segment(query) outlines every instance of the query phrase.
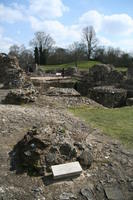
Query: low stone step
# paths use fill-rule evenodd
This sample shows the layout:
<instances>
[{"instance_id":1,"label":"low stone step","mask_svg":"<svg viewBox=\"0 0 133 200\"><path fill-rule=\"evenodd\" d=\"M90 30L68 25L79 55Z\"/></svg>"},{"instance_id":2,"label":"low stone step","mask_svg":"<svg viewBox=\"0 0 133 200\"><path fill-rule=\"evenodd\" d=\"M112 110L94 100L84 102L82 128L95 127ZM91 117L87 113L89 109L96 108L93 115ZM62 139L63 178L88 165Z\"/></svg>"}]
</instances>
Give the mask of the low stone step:
<instances>
[{"instance_id":1,"label":"low stone step","mask_svg":"<svg viewBox=\"0 0 133 200\"><path fill-rule=\"evenodd\" d=\"M52 169L52 171L54 179L57 179L64 178L72 176L80 175L82 171L82 169L79 162L70 162L72 163L61 164L59 165L55 165L51 167Z\"/></svg>"}]
</instances>

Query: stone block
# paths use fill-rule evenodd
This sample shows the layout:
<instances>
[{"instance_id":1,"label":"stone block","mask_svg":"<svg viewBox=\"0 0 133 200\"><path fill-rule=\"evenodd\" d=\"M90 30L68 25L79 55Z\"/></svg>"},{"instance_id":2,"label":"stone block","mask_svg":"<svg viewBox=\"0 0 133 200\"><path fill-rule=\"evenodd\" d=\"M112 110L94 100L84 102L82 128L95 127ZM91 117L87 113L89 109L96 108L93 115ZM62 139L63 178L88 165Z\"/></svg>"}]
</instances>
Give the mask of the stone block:
<instances>
[{"instance_id":1,"label":"stone block","mask_svg":"<svg viewBox=\"0 0 133 200\"><path fill-rule=\"evenodd\" d=\"M80 162L73 162L64 164L56 165L55 165L51 167L52 169L52 171L54 179L66 178L67 177L73 176L80 175L82 171L82 169L79 163Z\"/></svg>"}]
</instances>

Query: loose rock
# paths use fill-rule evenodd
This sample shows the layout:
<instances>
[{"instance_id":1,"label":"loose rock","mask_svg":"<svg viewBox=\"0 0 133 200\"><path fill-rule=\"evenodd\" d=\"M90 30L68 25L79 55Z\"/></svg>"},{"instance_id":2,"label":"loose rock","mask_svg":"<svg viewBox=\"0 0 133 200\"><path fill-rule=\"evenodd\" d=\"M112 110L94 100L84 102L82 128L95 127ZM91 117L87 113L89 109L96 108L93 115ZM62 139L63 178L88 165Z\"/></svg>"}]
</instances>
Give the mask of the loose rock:
<instances>
[{"instance_id":1,"label":"loose rock","mask_svg":"<svg viewBox=\"0 0 133 200\"><path fill-rule=\"evenodd\" d=\"M78 159L82 166L87 167L85 168L89 168L91 165L93 161L93 157L90 151L86 150L84 150L81 154Z\"/></svg>"},{"instance_id":2,"label":"loose rock","mask_svg":"<svg viewBox=\"0 0 133 200\"><path fill-rule=\"evenodd\" d=\"M81 194L85 197L86 197L87 200L94 200L94 196L91 190L92 189L85 188L83 189L81 189Z\"/></svg>"},{"instance_id":3,"label":"loose rock","mask_svg":"<svg viewBox=\"0 0 133 200\"><path fill-rule=\"evenodd\" d=\"M124 197L120 189L116 186L112 187L114 186L107 187L107 186L104 187L106 195L108 199L109 200L124 200Z\"/></svg>"},{"instance_id":4,"label":"loose rock","mask_svg":"<svg viewBox=\"0 0 133 200\"><path fill-rule=\"evenodd\" d=\"M64 192L64 193L60 195L60 200L76 200L77 198L74 194L70 193L68 193Z\"/></svg>"}]
</instances>

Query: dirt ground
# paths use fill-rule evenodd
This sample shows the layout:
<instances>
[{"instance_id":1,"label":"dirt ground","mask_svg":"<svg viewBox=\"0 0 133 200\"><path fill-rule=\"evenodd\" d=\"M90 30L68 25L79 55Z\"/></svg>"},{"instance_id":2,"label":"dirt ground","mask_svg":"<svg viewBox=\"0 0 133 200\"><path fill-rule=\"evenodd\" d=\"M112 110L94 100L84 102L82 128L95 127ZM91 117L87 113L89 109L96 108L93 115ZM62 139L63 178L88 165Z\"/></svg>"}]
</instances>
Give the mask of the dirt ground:
<instances>
[{"instance_id":1,"label":"dirt ground","mask_svg":"<svg viewBox=\"0 0 133 200\"><path fill-rule=\"evenodd\" d=\"M101 134L99 130L93 129L85 124L85 123L68 112L66 108L72 105L72 106L82 104L94 104L94 102L81 97L78 100L77 97L73 98L63 97L58 98L54 97L48 97L44 95L38 99L37 103L19 106L11 105L0 105L0 200L75 200L73 199L82 200L133 200L133 152L126 149L117 141L111 139L111 138ZM54 125L59 125L65 128L66 130L75 141L79 141L84 138L85 142L92 147L94 160L92 166L87 170L83 171L80 177L73 178L57 181L53 181L52 177L34 176L30 176L25 173L20 174L16 174L16 171L11 170L11 152L18 141L20 141L30 128L37 126L42 128L44 132L51 129L48 129Z\"/></svg>"}]
</instances>

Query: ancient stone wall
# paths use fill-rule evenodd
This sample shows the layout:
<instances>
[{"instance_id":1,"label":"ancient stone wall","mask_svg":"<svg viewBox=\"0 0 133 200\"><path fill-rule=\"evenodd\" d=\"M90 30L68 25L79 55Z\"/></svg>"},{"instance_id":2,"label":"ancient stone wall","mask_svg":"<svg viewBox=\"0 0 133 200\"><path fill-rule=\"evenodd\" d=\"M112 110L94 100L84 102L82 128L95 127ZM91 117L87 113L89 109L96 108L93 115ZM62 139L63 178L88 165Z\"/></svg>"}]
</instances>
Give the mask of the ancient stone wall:
<instances>
[{"instance_id":1,"label":"ancient stone wall","mask_svg":"<svg viewBox=\"0 0 133 200\"><path fill-rule=\"evenodd\" d=\"M133 80L133 66L128 68L128 72L127 75L129 80Z\"/></svg>"},{"instance_id":2,"label":"ancient stone wall","mask_svg":"<svg viewBox=\"0 0 133 200\"><path fill-rule=\"evenodd\" d=\"M4 84L4 88L21 88L25 83L27 78L25 74L21 68L20 67L18 61L16 57L12 57L5 54L0 54L0 82Z\"/></svg>"},{"instance_id":3,"label":"ancient stone wall","mask_svg":"<svg viewBox=\"0 0 133 200\"><path fill-rule=\"evenodd\" d=\"M102 87L97 87L91 88L89 91L89 95L88 93L89 98L90 98L103 105L107 107L120 107L126 105L127 91L123 89L119 89L112 86L100 86Z\"/></svg>"},{"instance_id":4,"label":"ancient stone wall","mask_svg":"<svg viewBox=\"0 0 133 200\"><path fill-rule=\"evenodd\" d=\"M3 85L3 88L8 89L12 89L14 90L10 91L9 92L3 101L3 103L14 104L28 103L31 102L35 101L36 98L38 94L37 90L34 87L30 79L24 72L20 67L18 61L16 57L12 57L5 54L0 54L0 81Z\"/></svg>"},{"instance_id":5,"label":"ancient stone wall","mask_svg":"<svg viewBox=\"0 0 133 200\"><path fill-rule=\"evenodd\" d=\"M97 64L89 70L89 73L85 74L80 80L77 84L77 91L81 93L81 94L85 96L88 95L88 90L93 87L110 85L113 86L119 86L123 83L124 79L124 75L120 72L117 71L112 65L98 64Z\"/></svg>"},{"instance_id":6,"label":"ancient stone wall","mask_svg":"<svg viewBox=\"0 0 133 200\"><path fill-rule=\"evenodd\" d=\"M88 76L89 82L94 83L92 84L98 86L107 85L115 85L120 84L123 80L124 78L122 73L117 71L112 65L98 64L96 65L89 70L89 78Z\"/></svg>"}]
</instances>

